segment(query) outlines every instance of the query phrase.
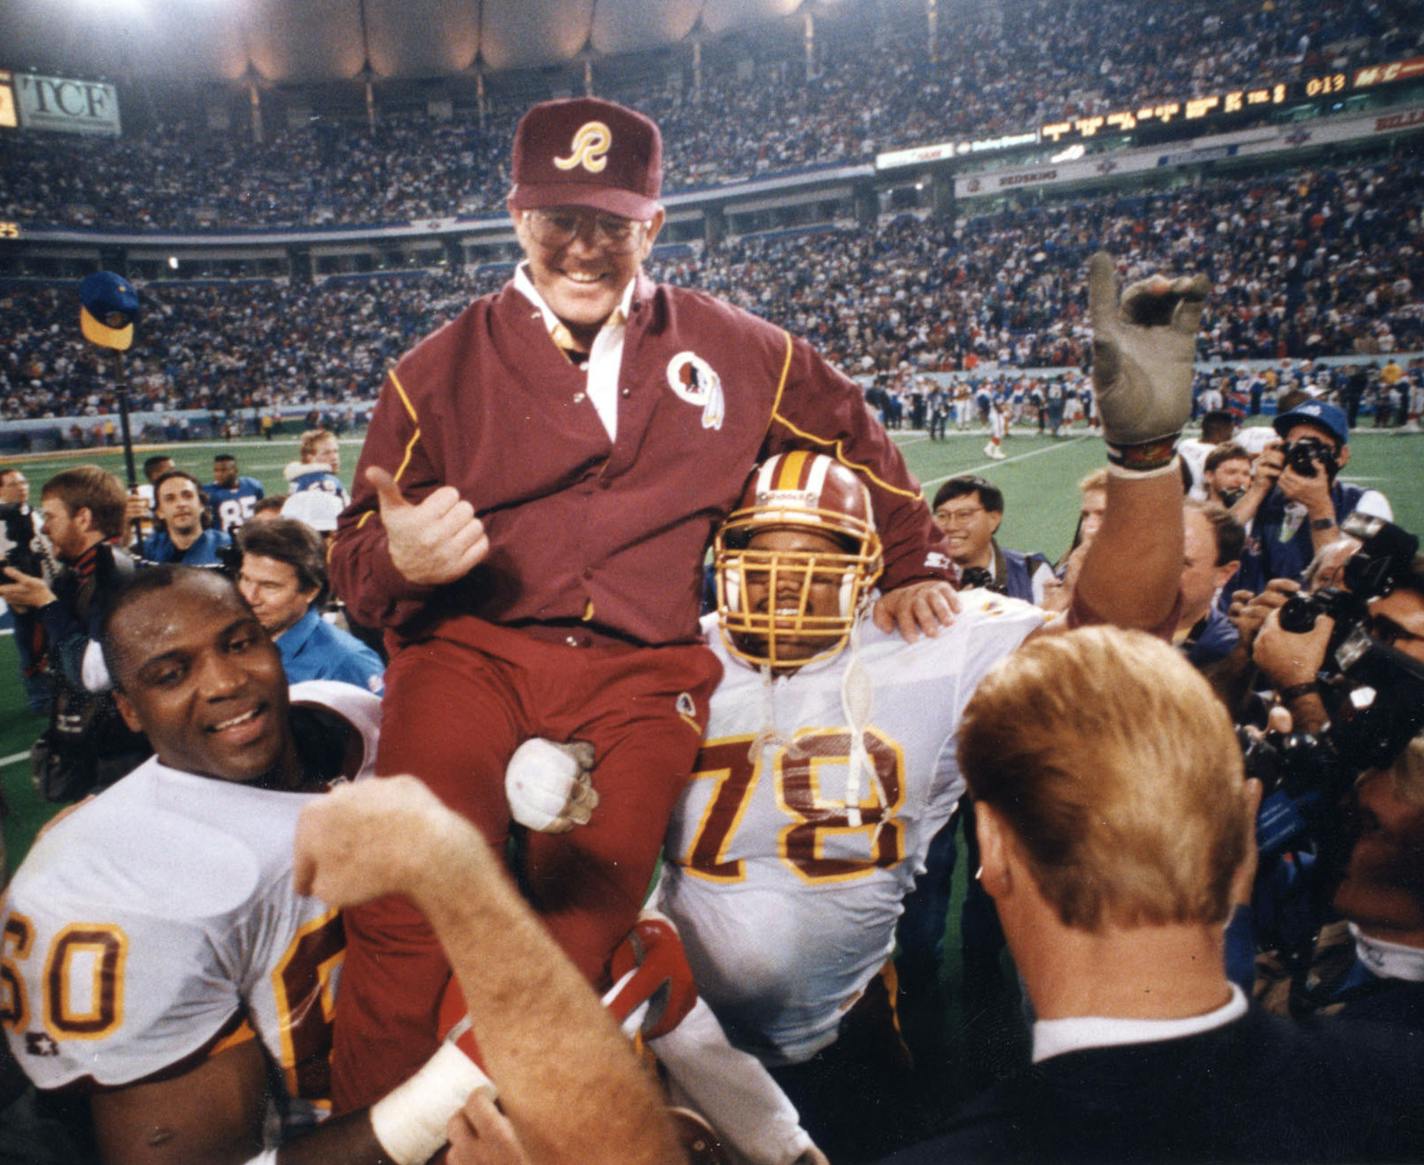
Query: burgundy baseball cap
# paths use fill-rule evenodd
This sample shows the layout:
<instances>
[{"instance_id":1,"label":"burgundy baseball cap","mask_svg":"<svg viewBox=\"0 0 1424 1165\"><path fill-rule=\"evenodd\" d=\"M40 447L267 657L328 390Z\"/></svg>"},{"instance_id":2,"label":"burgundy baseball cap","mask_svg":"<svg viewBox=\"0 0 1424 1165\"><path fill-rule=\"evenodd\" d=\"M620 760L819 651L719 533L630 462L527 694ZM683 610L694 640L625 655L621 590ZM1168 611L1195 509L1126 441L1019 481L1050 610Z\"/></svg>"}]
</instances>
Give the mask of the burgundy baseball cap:
<instances>
[{"instance_id":1,"label":"burgundy baseball cap","mask_svg":"<svg viewBox=\"0 0 1424 1165\"><path fill-rule=\"evenodd\" d=\"M661 185L662 142L657 125L644 115L612 102L591 98L577 98L544 102L527 111L517 127L513 148L513 188L509 201L518 210L561 206L589 207L640 221L650 220L658 208Z\"/></svg>"}]
</instances>

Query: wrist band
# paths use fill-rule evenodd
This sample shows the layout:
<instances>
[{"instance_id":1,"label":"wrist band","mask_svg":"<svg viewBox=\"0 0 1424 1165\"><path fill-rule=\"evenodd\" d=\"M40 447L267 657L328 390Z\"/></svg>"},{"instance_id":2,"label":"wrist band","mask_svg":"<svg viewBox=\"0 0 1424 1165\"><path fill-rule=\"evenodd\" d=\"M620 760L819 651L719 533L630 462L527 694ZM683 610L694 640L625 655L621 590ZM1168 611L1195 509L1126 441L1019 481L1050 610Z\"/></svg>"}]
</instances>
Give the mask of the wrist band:
<instances>
[{"instance_id":1,"label":"wrist band","mask_svg":"<svg viewBox=\"0 0 1424 1165\"><path fill-rule=\"evenodd\" d=\"M1335 527L1337 522L1332 518L1311 519L1310 526L1311 531L1324 531Z\"/></svg>"},{"instance_id":2,"label":"wrist band","mask_svg":"<svg viewBox=\"0 0 1424 1165\"><path fill-rule=\"evenodd\" d=\"M423 1165L447 1142L446 1127L449 1120L461 1110L472 1092L483 1091L492 1101L497 1094L494 1085L479 1067L453 1043L445 1042L415 1074L368 1109L372 1132L389 1158L398 1165Z\"/></svg>"},{"instance_id":3,"label":"wrist band","mask_svg":"<svg viewBox=\"0 0 1424 1165\"><path fill-rule=\"evenodd\" d=\"M1181 434L1175 433L1151 441L1134 444L1116 444L1108 441L1106 448L1110 471L1117 470L1117 476L1154 476L1174 466L1176 444Z\"/></svg>"},{"instance_id":4,"label":"wrist band","mask_svg":"<svg viewBox=\"0 0 1424 1165\"><path fill-rule=\"evenodd\" d=\"M1318 681L1310 681L1278 690L1277 696L1283 701L1292 701L1309 694L1318 694L1322 688Z\"/></svg>"}]
</instances>

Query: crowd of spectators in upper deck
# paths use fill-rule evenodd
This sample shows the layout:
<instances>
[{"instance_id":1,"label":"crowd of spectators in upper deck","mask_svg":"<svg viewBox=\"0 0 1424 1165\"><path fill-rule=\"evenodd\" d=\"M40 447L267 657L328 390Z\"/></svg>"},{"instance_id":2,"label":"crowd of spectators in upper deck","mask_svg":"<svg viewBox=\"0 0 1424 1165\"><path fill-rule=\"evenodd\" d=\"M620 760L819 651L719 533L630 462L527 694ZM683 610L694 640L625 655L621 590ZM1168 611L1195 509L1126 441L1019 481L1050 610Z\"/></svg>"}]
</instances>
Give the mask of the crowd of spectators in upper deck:
<instances>
[{"instance_id":1,"label":"crowd of spectators in upper deck","mask_svg":"<svg viewBox=\"0 0 1424 1165\"><path fill-rule=\"evenodd\" d=\"M1238 360L1402 352L1424 349L1424 225L1416 193L1424 176L1424 158L1404 157L1331 168L1298 169L1267 176L1222 177L1171 190L1107 195L952 221L906 217L880 225L740 238L708 250L679 245L650 264L656 277L721 295L805 337L853 375L911 368L1082 366L1088 359L1088 338L1079 276L1088 255L1105 246L1136 270L1202 270L1216 286L1197 352L1202 359ZM145 312L128 364L136 409L234 408L371 398L386 366L418 338L509 277L507 264L445 273L333 280L309 286L278 281L231 284L152 283L143 289ZM13 284L0 293L9 339L0 358L0 416L8 419L113 412L112 377L73 329L55 324L72 316L72 287Z\"/></svg>"},{"instance_id":2,"label":"crowd of spectators in upper deck","mask_svg":"<svg viewBox=\"0 0 1424 1165\"><path fill-rule=\"evenodd\" d=\"M816 75L808 80L801 22L777 23L705 45L700 90L693 82L689 51L675 83L619 80L618 57L600 63L595 85L603 94L644 109L661 123L668 146L665 186L670 189L740 180L762 173L846 160L863 161L888 148L1030 130L1049 122L1155 99L1175 99L1418 54L1424 33L1424 0L1273 0L1245 5L1210 0L1143 6L1132 0L1003 0L1002 4L941 6L933 60L922 3L859 6L818 18ZM501 210L508 187L507 144L527 94L516 101L494 101L484 124L462 106L448 122L417 113L382 114L375 125L318 118L292 128L272 109L259 143L241 117L227 132L163 121L113 141L37 133L0 136L0 216L28 223L164 229L386 223Z\"/></svg>"}]
</instances>

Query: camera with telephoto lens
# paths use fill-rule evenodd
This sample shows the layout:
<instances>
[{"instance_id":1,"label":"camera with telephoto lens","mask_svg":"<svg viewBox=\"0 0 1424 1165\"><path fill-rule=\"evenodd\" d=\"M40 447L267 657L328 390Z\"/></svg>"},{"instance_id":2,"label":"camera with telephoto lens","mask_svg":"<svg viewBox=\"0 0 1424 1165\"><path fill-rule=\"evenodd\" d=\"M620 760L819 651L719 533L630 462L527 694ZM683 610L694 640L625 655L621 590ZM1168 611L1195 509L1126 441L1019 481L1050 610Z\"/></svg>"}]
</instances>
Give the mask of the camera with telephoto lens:
<instances>
[{"instance_id":1,"label":"camera with telephoto lens","mask_svg":"<svg viewBox=\"0 0 1424 1165\"><path fill-rule=\"evenodd\" d=\"M1314 478L1321 467L1325 469L1327 477L1333 480L1340 467L1337 454L1330 445L1316 437L1302 437L1282 447L1284 464L1302 476Z\"/></svg>"},{"instance_id":2,"label":"camera with telephoto lens","mask_svg":"<svg viewBox=\"0 0 1424 1165\"><path fill-rule=\"evenodd\" d=\"M1328 842L1338 825L1335 807L1361 771L1388 766L1424 725L1424 664L1371 636L1368 600L1391 594L1399 585L1419 586L1414 566L1419 538L1380 518L1356 514L1345 520L1342 530L1363 544L1343 568L1347 589L1326 588L1314 594L1293 596L1279 612L1282 629L1299 635L1311 631L1322 614L1336 621L1316 678L1331 726L1322 734L1269 732L1255 740L1242 733L1247 775L1261 779L1266 789L1257 823L1257 840L1263 857L1281 853L1307 841Z\"/></svg>"}]
</instances>

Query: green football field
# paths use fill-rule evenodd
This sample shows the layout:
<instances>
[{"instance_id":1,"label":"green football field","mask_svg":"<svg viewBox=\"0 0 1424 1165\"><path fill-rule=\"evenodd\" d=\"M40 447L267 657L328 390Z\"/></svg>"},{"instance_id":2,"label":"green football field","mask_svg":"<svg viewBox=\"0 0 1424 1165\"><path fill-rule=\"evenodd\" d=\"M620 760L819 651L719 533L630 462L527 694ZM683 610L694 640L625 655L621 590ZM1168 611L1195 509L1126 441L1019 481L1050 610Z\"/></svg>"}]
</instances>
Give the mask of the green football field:
<instances>
[{"instance_id":1,"label":"green football field","mask_svg":"<svg viewBox=\"0 0 1424 1165\"><path fill-rule=\"evenodd\" d=\"M983 455L984 433L953 434L944 442L930 442L922 432L895 433L910 467L930 494L943 479L962 472L978 472L1002 488L1006 499L1006 516L999 538L1004 545L1059 556L1070 544L1077 513L1076 480L1104 463L1100 440L1084 433L1055 441L1029 432L1011 433L1004 446L1006 461L993 462ZM0 782L8 807L4 834L12 869L36 830L53 809L37 801L30 786L26 751L43 726L25 711L19 687L13 637L0 636ZM1397 522L1412 531L1424 531L1424 437L1363 429L1353 435L1351 460L1344 477L1382 491L1392 501ZM137 460L161 449L204 482L211 480L212 457L217 450L235 453L242 473L259 478L270 493L284 490L283 467L297 457L295 440L247 441L139 447ZM44 481L53 473L76 464L95 463L123 475L123 457L118 450L90 451L21 458L35 500ZM343 475L348 481L359 452L360 437L343 440Z\"/></svg>"}]
</instances>

